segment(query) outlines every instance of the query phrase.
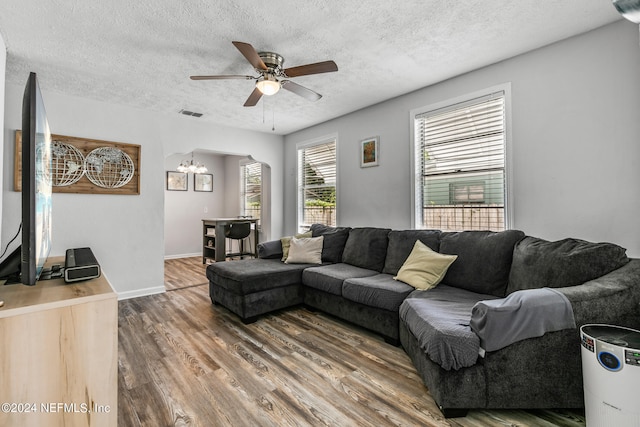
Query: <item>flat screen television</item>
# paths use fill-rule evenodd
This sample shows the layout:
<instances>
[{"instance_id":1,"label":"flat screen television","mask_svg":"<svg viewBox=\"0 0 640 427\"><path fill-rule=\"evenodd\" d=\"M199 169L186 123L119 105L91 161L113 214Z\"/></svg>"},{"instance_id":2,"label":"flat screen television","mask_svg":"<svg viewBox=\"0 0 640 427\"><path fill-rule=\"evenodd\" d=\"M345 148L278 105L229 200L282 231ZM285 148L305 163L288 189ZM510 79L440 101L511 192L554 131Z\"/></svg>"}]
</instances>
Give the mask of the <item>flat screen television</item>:
<instances>
[{"instance_id":1,"label":"flat screen television","mask_svg":"<svg viewBox=\"0 0 640 427\"><path fill-rule=\"evenodd\" d=\"M24 91L22 114L22 187L21 204L22 212L21 219L22 235L21 246L10 255L0 265L0 277L7 279L7 283L19 282L28 285L35 285L43 272L45 262L50 252L51 246L52 181L51 176L51 136L43 101L36 74L31 72Z\"/></svg>"}]
</instances>

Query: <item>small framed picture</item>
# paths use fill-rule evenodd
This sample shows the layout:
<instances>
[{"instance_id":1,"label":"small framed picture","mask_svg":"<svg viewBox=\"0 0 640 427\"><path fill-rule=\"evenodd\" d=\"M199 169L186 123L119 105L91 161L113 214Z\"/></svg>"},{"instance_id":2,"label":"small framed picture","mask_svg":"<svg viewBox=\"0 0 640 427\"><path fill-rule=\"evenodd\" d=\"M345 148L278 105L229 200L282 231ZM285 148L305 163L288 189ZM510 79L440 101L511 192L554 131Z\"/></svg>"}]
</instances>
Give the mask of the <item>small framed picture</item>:
<instances>
[{"instance_id":1,"label":"small framed picture","mask_svg":"<svg viewBox=\"0 0 640 427\"><path fill-rule=\"evenodd\" d=\"M213 192L213 174L194 174L194 191L201 192Z\"/></svg>"},{"instance_id":2,"label":"small framed picture","mask_svg":"<svg viewBox=\"0 0 640 427\"><path fill-rule=\"evenodd\" d=\"M188 185L187 174L185 173L174 171L167 171L167 175L166 180L167 190L172 191L187 191Z\"/></svg>"},{"instance_id":3,"label":"small framed picture","mask_svg":"<svg viewBox=\"0 0 640 427\"><path fill-rule=\"evenodd\" d=\"M379 137L375 136L360 141L361 161L360 167L365 167L378 166L379 162Z\"/></svg>"}]
</instances>

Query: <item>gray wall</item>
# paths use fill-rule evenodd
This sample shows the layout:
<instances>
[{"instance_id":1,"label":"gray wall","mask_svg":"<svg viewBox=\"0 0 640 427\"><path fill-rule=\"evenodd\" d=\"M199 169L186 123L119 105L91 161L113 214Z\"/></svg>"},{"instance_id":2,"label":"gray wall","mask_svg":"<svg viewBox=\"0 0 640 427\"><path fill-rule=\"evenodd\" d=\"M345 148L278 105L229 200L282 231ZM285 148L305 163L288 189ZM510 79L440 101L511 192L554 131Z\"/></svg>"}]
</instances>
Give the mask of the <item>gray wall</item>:
<instances>
[{"instance_id":1,"label":"gray wall","mask_svg":"<svg viewBox=\"0 0 640 427\"><path fill-rule=\"evenodd\" d=\"M188 256L201 255L202 235L202 219L220 217L224 216L225 178L225 156L208 153L196 152L193 160L203 163L208 169L208 173L213 174L213 192L194 192L193 174L188 174L188 191L168 191L165 187L164 250L165 258L175 258ZM165 159L165 169L173 172L182 160L191 160L191 153L170 155Z\"/></svg>"},{"instance_id":2,"label":"gray wall","mask_svg":"<svg viewBox=\"0 0 640 427\"><path fill-rule=\"evenodd\" d=\"M196 151L193 159L202 163L208 168L208 173L213 174L213 192L193 192L193 174L189 174L188 181L188 191L168 191L165 184L165 211L164 234L165 258L176 258L202 255L202 219L236 217L240 214L241 201L240 196L240 162L247 159L247 156L231 155L222 155L208 152ZM181 160L191 160L191 153L170 155L165 160L165 170L175 170ZM266 239L265 232L261 231L260 240Z\"/></svg>"},{"instance_id":3,"label":"gray wall","mask_svg":"<svg viewBox=\"0 0 640 427\"><path fill-rule=\"evenodd\" d=\"M640 49L638 41L638 26L628 21L622 20L595 30L321 124L285 137L285 234L294 234L296 223L296 197L295 182L296 144L334 133L338 133L338 221L340 225L359 226L384 226L398 229L411 227L411 213L410 128L409 111L511 81L512 105L512 141L510 157L513 228L521 229L528 234L552 240L569 237L598 241L611 241L626 247L630 256L640 256L640 223L637 218L640 207L640 169L637 165L640 159ZM373 135L380 135L380 167L359 168L359 140Z\"/></svg>"},{"instance_id":4,"label":"gray wall","mask_svg":"<svg viewBox=\"0 0 640 427\"><path fill-rule=\"evenodd\" d=\"M53 236L52 255L63 255L67 248L87 246L92 248L106 275L121 298L139 296L164 290L164 264L165 158L172 153L188 153L197 148L222 153L251 153L254 157L270 164L274 172L271 193L273 202L272 209L281 210L283 201L282 165L283 147L282 136L240 130L212 124L189 117L164 115L62 94L47 90L46 75L39 78L50 126L53 133L141 145L141 194L128 196L59 194L53 195ZM20 220L20 194L12 191L13 178L14 131L21 127L21 110L23 87L7 84L5 102L3 185L2 247L6 244L18 228ZM269 232L280 237L282 230L282 222L271 222ZM274 219L282 219L279 211Z\"/></svg>"},{"instance_id":5,"label":"gray wall","mask_svg":"<svg viewBox=\"0 0 640 427\"><path fill-rule=\"evenodd\" d=\"M5 85L6 61L7 55L6 50L6 46L2 37L0 34L0 100L5 100ZM4 129L4 102L0 102L0 129ZM4 198L0 197L0 235L2 235L2 215L3 199ZM0 150L0 165L4 164L4 155L4 150ZM3 174L0 173L0 188L3 188ZM26 84L26 77L25 82Z\"/></svg>"}]
</instances>

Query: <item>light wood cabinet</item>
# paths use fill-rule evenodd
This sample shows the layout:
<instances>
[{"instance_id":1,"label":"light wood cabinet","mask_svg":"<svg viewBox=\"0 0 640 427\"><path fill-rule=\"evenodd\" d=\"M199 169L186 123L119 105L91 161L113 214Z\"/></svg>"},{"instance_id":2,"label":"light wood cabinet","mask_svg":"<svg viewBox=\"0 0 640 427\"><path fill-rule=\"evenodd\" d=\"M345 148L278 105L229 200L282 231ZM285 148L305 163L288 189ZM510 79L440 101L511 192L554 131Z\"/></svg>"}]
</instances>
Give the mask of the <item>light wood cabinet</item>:
<instances>
[{"instance_id":1,"label":"light wood cabinet","mask_svg":"<svg viewBox=\"0 0 640 427\"><path fill-rule=\"evenodd\" d=\"M104 275L97 279L69 284L60 279L40 281L32 287L19 284L0 286L0 300L5 301L0 311L0 420L1 426L115 426L117 421L117 296ZM50 262L64 263L63 259L55 259Z\"/></svg>"}]
</instances>

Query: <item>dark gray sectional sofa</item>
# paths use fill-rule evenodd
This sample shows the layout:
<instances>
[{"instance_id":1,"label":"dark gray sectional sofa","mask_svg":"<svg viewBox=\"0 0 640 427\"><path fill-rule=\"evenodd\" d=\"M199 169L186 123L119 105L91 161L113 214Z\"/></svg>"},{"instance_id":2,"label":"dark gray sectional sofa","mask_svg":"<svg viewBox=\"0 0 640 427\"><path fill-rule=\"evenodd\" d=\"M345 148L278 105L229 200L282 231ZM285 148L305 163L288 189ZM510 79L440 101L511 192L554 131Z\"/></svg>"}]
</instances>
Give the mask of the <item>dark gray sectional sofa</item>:
<instances>
[{"instance_id":1,"label":"dark gray sectional sofa","mask_svg":"<svg viewBox=\"0 0 640 427\"><path fill-rule=\"evenodd\" d=\"M223 305L248 324L263 314L300 304L331 314L378 333L388 342L396 345L401 343L445 416L463 416L469 408L577 408L584 407L578 327L588 323L603 323L640 329L640 259L628 259L623 248L609 243L592 243L574 239L551 242L527 236L522 231L512 230L497 233L486 231L443 232L435 230L393 230L373 227L335 228L314 224L311 229L313 236L323 236L322 264L287 264L281 261L282 247L279 240L260 244L258 259L210 264L207 268L212 303ZM418 290L394 278L411 252L417 239L436 252L458 255L437 288L426 291Z\"/></svg>"}]
</instances>

